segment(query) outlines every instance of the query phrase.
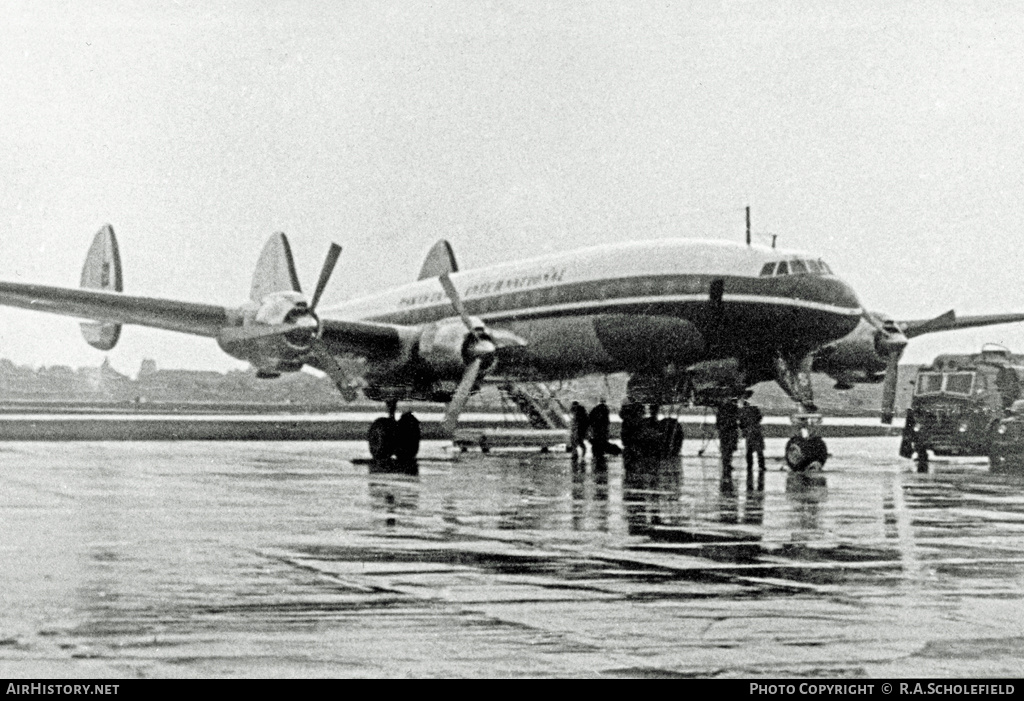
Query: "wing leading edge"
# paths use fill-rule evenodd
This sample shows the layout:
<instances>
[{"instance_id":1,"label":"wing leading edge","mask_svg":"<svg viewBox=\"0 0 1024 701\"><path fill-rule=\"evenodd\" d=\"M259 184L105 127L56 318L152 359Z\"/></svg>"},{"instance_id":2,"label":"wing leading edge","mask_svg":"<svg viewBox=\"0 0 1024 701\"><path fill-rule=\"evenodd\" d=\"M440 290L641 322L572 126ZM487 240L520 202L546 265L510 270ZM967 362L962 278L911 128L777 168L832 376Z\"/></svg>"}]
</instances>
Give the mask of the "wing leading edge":
<instances>
[{"instance_id":1,"label":"wing leading edge","mask_svg":"<svg viewBox=\"0 0 1024 701\"><path fill-rule=\"evenodd\" d=\"M20 283L0 282L0 304L105 323L132 324L214 338L218 337L226 330L241 327L245 321L243 311L220 306L132 295L115 292L55 287ZM333 353L340 355L356 355L372 359L394 357L401 353L403 332L407 327L377 323L324 319L322 323L322 338Z\"/></svg>"},{"instance_id":2,"label":"wing leading edge","mask_svg":"<svg viewBox=\"0 0 1024 701\"><path fill-rule=\"evenodd\" d=\"M241 316L224 307L147 297L126 295L116 292L55 287L20 283L0 282L0 304L107 323L141 325L203 336L216 337L222 328L240 323Z\"/></svg>"},{"instance_id":3,"label":"wing leading edge","mask_svg":"<svg viewBox=\"0 0 1024 701\"><path fill-rule=\"evenodd\" d=\"M898 322L898 326L902 329L908 339L925 334L934 332L977 327L1024 321L1024 314L1007 314L981 315L957 317L955 311L951 310L932 319L904 321Z\"/></svg>"}]
</instances>

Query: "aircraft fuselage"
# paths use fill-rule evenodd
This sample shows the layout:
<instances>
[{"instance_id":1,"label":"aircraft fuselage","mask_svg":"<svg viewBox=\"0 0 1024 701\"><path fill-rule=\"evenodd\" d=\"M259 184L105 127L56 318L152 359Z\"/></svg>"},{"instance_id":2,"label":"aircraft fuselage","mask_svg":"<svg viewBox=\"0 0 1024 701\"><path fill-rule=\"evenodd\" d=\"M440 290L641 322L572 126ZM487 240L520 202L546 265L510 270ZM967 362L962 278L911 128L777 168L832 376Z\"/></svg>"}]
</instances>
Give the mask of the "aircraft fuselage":
<instances>
[{"instance_id":1,"label":"aircraft fuselage","mask_svg":"<svg viewBox=\"0 0 1024 701\"><path fill-rule=\"evenodd\" d=\"M454 273L450 276L468 312L492 327L510 330L528 343L501 361L501 375L569 378L593 372L657 373L672 365L680 369L701 361L735 357L755 371L779 355L798 358L855 330L863 310L853 290L830 272L776 275L764 273L768 263L809 259L805 253L763 247L694 240L660 240L598 247ZM324 317L422 326L453 317L452 305L438 280L433 277L339 305L323 312Z\"/></svg>"}]
</instances>

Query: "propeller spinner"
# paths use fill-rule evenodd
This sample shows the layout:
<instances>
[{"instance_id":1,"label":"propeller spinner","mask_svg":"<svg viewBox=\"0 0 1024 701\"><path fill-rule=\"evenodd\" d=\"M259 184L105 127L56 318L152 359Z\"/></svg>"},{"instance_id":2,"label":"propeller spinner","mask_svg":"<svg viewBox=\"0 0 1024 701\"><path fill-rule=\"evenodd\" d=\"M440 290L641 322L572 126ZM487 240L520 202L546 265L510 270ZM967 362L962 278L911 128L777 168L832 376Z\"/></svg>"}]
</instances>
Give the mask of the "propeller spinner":
<instances>
[{"instance_id":1,"label":"propeller spinner","mask_svg":"<svg viewBox=\"0 0 1024 701\"><path fill-rule=\"evenodd\" d=\"M442 426L445 435L451 435L454 431L458 418L468 401L471 392L481 373L491 367L499 344L503 346L525 346L526 341L508 332L492 334L479 319L473 319L467 314L461 298L446 272L438 278L449 298L455 311L461 318L469 333L463 349L463 356L469 362L447 408Z\"/></svg>"}]
</instances>

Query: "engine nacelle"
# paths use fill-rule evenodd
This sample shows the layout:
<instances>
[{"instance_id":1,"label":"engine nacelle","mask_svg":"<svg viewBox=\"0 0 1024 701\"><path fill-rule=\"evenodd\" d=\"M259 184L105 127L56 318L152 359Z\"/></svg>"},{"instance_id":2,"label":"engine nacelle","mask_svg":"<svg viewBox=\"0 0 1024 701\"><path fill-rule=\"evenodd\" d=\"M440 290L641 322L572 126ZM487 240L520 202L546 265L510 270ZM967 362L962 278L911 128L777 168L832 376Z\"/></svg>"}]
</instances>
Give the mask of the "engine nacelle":
<instances>
[{"instance_id":1,"label":"engine nacelle","mask_svg":"<svg viewBox=\"0 0 1024 701\"><path fill-rule=\"evenodd\" d=\"M309 351L319 333L319 319L309 310L307 301L299 292L281 292L266 297L258 308L248 325L263 325L268 326L293 325L295 329L279 336L283 351L301 355Z\"/></svg>"},{"instance_id":2,"label":"engine nacelle","mask_svg":"<svg viewBox=\"0 0 1024 701\"><path fill-rule=\"evenodd\" d=\"M886 368L886 358L879 353L877 329L866 320L862 318L857 327L845 337L827 345L815 352L811 371L825 373L842 383L847 381L860 382L865 380L852 378L853 376L872 378L880 374L883 376Z\"/></svg>"},{"instance_id":3,"label":"engine nacelle","mask_svg":"<svg viewBox=\"0 0 1024 701\"><path fill-rule=\"evenodd\" d=\"M880 384L885 378L886 372L872 372L864 370L856 370L843 373L829 374L836 382L834 388L841 390L847 390L851 389L858 384Z\"/></svg>"},{"instance_id":4,"label":"engine nacelle","mask_svg":"<svg viewBox=\"0 0 1024 701\"><path fill-rule=\"evenodd\" d=\"M889 364L898 362L907 343L907 338L903 331L891 317L877 312L865 312L857 327L847 336L820 349L814 355L812 371L827 374L836 380L836 389L849 389L855 384L884 382Z\"/></svg>"},{"instance_id":5,"label":"engine nacelle","mask_svg":"<svg viewBox=\"0 0 1024 701\"><path fill-rule=\"evenodd\" d=\"M279 292L267 296L258 304L249 304L241 309L241 325L224 330L218 338L218 343L225 352L234 357L251 363L262 377L273 377L285 372L295 372L303 366L305 357L310 351L320 331L320 321L309 309L305 298L298 292Z\"/></svg>"},{"instance_id":6,"label":"engine nacelle","mask_svg":"<svg viewBox=\"0 0 1024 701\"><path fill-rule=\"evenodd\" d=\"M470 332L460 319L447 320L427 325L423 330L419 338L417 352L418 360L425 364L430 372L439 378L454 379L460 378L469 364L474 359L473 348L480 343L489 343L490 339L483 330L483 324L477 319L471 319L476 331ZM493 365L493 356L489 356L485 359L484 372Z\"/></svg>"}]
</instances>

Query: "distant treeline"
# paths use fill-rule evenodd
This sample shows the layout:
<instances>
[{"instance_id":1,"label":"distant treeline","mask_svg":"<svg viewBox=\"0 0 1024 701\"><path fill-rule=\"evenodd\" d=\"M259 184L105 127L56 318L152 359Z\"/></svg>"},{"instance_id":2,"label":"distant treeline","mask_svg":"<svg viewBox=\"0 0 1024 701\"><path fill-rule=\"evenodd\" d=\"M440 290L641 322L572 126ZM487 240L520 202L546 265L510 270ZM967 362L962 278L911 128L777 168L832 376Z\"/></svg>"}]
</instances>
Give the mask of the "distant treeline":
<instances>
[{"instance_id":1,"label":"distant treeline","mask_svg":"<svg viewBox=\"0 0 1024 701\"><path fill-rule=\"evenodd\" d=\"M144 361L135 379L115 371L106 360L100 367L74 369L64 366L56 366L35 368L16 365L5 359L0 359L0 400L8 401L143 402L215 402L296 403L319 405L340 402L337 391L329 380L304 372L292 373L275 380L260 380L252 370L221 372L181 370L159 370L152 360Z\"/></svg>"},{"instance_id":2,"label":"distant treeline","mask_svg":"<svg viewBox=\"0 0 1024 701\"><path fill-rule=\"evenodd\" d=\"M98 367L73 369L65 366L39 367L19 366L6 359L0 359L0 402L36 401L113 402L209 402L306 405L320 407L327 405L343 406L344 402L329 379L306 372L288 373L277 379L258 379L253 370L237 370L226 372L158 369L154 361L145 359L134 379L117 371L106 361ZM828 414L877 416L881 399L881 385L859 385L850 390L835 390L831 378L815 374L813 382L817 404ZM604 396L612 407L617 407L624 401L627 377L622 374L606 376L592 376L550 385L564 404L576 400L590 407ZM755 388L753 400L768 414L789 414L794 405L775 383L763 383ZM910 403L911 381L916 373L917 366L903 366L897 400L897 411L901 414ZM497 389L488 388L472 400L471 406L502 407L503 403ZM351 361L350 372L360 374L359 362Z\"/></svg>"}]
</instances>

